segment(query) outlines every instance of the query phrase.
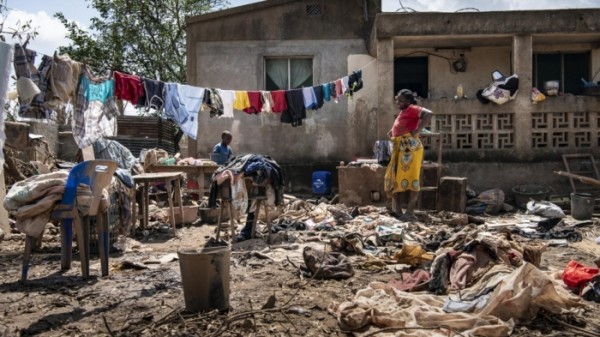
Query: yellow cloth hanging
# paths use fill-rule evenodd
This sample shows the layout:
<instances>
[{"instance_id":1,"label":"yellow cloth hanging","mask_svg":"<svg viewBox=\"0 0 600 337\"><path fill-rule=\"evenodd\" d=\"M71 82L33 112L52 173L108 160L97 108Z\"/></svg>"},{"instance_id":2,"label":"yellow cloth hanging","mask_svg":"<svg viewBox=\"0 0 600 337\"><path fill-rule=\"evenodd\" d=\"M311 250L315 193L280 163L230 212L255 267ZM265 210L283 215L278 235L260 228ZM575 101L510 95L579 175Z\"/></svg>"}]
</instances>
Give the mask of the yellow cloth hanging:
<instances>
[{"instance_id":1,"label":"yellow cloth hanging","mask_svg":"<svg viewBox=\"0 0 600 337\"><path fill-rule=\"evenodd\" d=\"M384 180L384 191L390 196L397 193L410 190L415 191L420 191L420 179L421 167L423 159L424 150L421 142L418 137L413 137L409 132L401 136L392 137L393 149L390 162L387 167Z\"/></svg>"}]
</instances>

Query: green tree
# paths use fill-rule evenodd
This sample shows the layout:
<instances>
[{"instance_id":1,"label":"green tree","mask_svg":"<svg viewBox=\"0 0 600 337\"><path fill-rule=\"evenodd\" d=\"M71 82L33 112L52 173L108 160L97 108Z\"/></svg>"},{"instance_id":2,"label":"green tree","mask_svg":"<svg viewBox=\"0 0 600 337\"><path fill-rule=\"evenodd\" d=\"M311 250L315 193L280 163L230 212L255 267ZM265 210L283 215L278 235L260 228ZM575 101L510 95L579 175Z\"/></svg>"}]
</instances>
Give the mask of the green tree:
<instances>
[{"instance_id":1,"label":"green tree","mask_svg":"<svg viewBox=\"0 0 600 337\"><path fill-rule=\"evenodd\" d=\"M30 40L34 39L38 35L38 31L31 26L31 20L26 21L24 22L18 21L16 27L5 27L5 21L8 10L7 4L7 0L0 0L0 40L6 43L6 39L5 35L10 35L14 39L18 39L21 44L26 45Z\"/></svg>"},{"instance_id":2,"label":"green tree","mask_svg":"<svg viewBox=\"0 0 600 337\"><path fill-rule=\"evenodd\" d=\"M94 17L89 31L83 29L73 22L69 22L62 13L55 14L68 30L72 44L58 49L62 53L67 53L74 59L85 62L98 72L104 72L110 70L118 70L150 78L156 78L168 82L186 83L185 55L186 51L185 22L186 17L198 15L223 8L229 4L227 0L86 0L89 5L98 11L100 17Z\"/></svg>"}]
</instances>

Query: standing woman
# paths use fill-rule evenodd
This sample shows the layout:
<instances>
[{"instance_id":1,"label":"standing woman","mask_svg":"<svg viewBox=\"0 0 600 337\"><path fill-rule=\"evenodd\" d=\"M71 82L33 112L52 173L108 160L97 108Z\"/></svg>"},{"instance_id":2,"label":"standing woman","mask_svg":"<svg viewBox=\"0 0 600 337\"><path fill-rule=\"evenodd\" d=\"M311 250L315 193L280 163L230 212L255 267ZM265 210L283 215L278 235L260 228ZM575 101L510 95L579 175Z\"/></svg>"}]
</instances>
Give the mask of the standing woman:
<instances>
[{"instance_id":1,"label":"standing woman","mask_svg":"<svg viewBox=\"0 0 600 337\"><path fill-rule=\"evenodd\" d=\"M400 112L388 134L393 144L393 152L386 171L384 185L385 190L392 198L392 210L406 220L414 219L414 208L418 200L420 188L420 178L424 149L419 137L419 131L428 126L432 118L432 112L417 105L416 99L411 91L407 89L403 89L394 97ZM409 192L408 204L404 215L400 206L400 196L401 192Z\"/></svg>"}]
</instances>

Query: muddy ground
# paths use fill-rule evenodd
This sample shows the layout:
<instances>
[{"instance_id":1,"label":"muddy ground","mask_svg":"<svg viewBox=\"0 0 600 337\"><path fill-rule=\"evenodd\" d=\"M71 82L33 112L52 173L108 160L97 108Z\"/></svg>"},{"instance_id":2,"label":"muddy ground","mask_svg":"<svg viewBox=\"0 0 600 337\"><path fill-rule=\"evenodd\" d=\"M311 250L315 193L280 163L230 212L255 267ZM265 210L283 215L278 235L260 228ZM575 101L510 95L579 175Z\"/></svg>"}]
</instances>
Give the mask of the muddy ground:
<instances>
[{"instance_id":1,"label":"muddy ground","mask_svg":"<svg viewBox=\"0 0 600 337\"><path fill-rule=\"evenodd\" d=\"M214 233L215 225L205 225L180 227L176 237L161 230L150 230L145 237L141 232L135 238L141 245L129 247L130 251L112 253L109 262L111 268L109 277L100 277L100 269L97 256L92 255L90 279L82 281L78 254L74 254L72 268L65 273L60 273L60 239L55 231L44 236L42 247L33 253L28 283L19 283L24 243L23 235L15 234L0 243L0 336L284 336L355 336L350 333L341 331L334 317L326 309L332 301L343 301L352 299L355 292L375 280L386 281L398 275L389 268L381 270L356 269L354 277L341 281L311 279L303 274L298 267L303 266L302 247L307 244L322 249L326 245L305 234L296 235L294 243L283 243L282 248L269 248L260 240L252 240L255 246L232 252L230 309L228 313L211 312L202 314L186 312L178 261L167 262L171 254L182 248L198 248ZM598 304L588 302L589 306L583 314L559 317L543 312L533 322L515 329L513 336L600 336L600 308ZM598 250L591 231L582 242L566 247L551 247L543 254L541 268L559 273L571 259L592 265ZM354 261L358 262L365 257L351 256ZM162 263L156 259L166 257Z\"/></svg>"}]
</instances>

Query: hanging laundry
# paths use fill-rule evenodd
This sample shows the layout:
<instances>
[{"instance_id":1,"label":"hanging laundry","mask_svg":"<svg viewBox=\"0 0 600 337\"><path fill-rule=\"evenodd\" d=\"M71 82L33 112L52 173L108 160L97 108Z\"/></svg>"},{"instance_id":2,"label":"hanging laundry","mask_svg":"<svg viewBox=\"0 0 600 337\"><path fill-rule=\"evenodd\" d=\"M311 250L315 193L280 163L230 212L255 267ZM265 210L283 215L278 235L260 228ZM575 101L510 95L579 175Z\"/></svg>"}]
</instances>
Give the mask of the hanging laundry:
<instances>
[{"instance_id":1,"label":"hanging laundry","mask_svg":"<svg viewBox=\"0 0 600 337\"><path fill-rule=\"evenodd\" d=\"M283 112L287 110L287 106L286 93L284 90L280 90L276 91L271 91L271 96L273 100L274 103L272 107L272 111L275 113L279 113Z\"/></svg>"},{"instance_id":2,"label":"hanging laundry","mask_svg":"<svg viewBox=\"0 0 600 337\"><path fill-rule=\"evenodd\" d=\"M348 88L346 92L347 95L352 96L354 92L356 92L363 88L362 74L362 70L357 70L352 73L349 77L348 84Z\"/></svg>"},{"instance_id":3,"label":"hanging laundry","mask_svg":"<svg viewBox=\"0 0 600 337\"><path fill-rule=\"evenodd\" d=\"M154 80L145 78L141 78L142 84L144 91L144 99L145 97L144 107L147 112L150 108L158 111L162 110L164 106L164 95L165 83L159 80Z\"/></svg>"},{"instance_id":4,"label":"hanging laundry","mask_svg":"<svg viewBox=\"0 0 600 337\"><path fill-rule=\"evenodd\" d=\"M262 96L260 92L258 91L248 91L247 93L249 102L249 106L242 110L245 112L249 114L257 114L261 112L262 106Z\"/></svg>"},{"instance_id":5,"label":"hanging laundry","mask_svg":"<svg viewBox=\"0 0 600 337\"><path fill-rule=\"evenodd\" d=\"M219 95L216 89L210 88L206 88L204 94L203 103L203 107L208 107L210 116L212 118L216 116L221 117L224 113L224 109L221 97Z\"/></svg>"},{"instance_id":6,"label":"hanging laundry","mask_svg":"<svg viewBox=\"0 0 600 337\"><path fill-rule=\"evenodd\" d=\"M14 46L0 41L0 106L4 107L6 103L7 95L11 73L11 63L13 62L14 52ZM6 138L4 124L4 108L0 112L0 148L3 149ZM0 151L0 173L3 172L4 162L4 151Z\"/></svg>"},{"instance_id":7,"label":"hanging laundry","mask_svg":"<svg viewBox=\"0 0 600 337\"><path fill-rule=\"evenodd\" d=\"M243 111L247 108L250 107L250 103L247 91L235 91L234 108L236 110Z\"/></svg>"},{"instance_id":8,"label":"hanging laundry","mask_svg":"<svg viewBox=\"0 0 600 337\"><path fill-rule=\"evenodd\" d=\"M324 100L323 87L322 85L316 85L318 86L313 86L313 90L315 94L316 98L316 109L320 109L324 104Z\"/></svg>"},{"instance_id":9,"label":"hanging laundry","mask_svg":"<svg viewBox=\"0 0 600 337\"><path fill-rule=\"evenodd\" d=\"M40 94L36 95L30 105L29 113L38 116L43 116L47 119L51 118L52 111L44 106L47 94L49 90L49 77L51 69L52 63L52 57L44 55L40 64L38 67L38 73L39 79L37 85L40 90ZM23 112L23 114L27 114L27 112ZM21 110L20 113L21 116Z\"/></svg>"},{"instance_id":10,"label":"hanging laundry","mask_svg":"<svg viewBox=\"0 0 600 337\"><path fill-rule=\"evenodd\" d=\"M309 109L316 110L317 103L316 96L312 87L308 87L306 88L302 88L302 90L304 102L305 109Z\"/></svg>"},{"instance_id":11,"label":"hanging laundry","mask_svg":"<svg viewBox=\"0 0 600 337\"><path fill-rule=\"evenodd\" d=\"M342 86L342 90L343 94L345 94L348 88L349 78L349 76L345 76L341 78Z\"/></svg>"},{"instance_id":12,"label":"hanging laundry","mask_svg":"<svg viewBox=\"0 0 600 337\"><path fill-rule=\"evenodd\" d=\"M133 104L138 105L139 101L145 102L145 96L144 87L142 83L142 80L139 76L127 74L115 71L113 73L115 84L115 95L117 99L128 101Z\"/></svg>"},{"instance_id":13,"label":"hanging laundry","mask_svg":"<svg viewBox=\"0 0 600 337\"><path fill-rule=\"evenodd\" d=\"M324 101L331 101L331 88L330 83L326 83L321 85L322 89L323 97Z\"/></svg>"},{"instance_id":14,"label":"hanging laundry","mask_svg":"<svg viewBox=\"0 0 600 337\"><path fill-rule=\"evenodd\" d=\"M329 83L330 91L330 96L332 100L334 100L337 104L336 83L337 82L331 82Z\"/></svg>"},{"instance_id":15,"label":"hanging laundry","mask_svg":"<svg viewBox=\"0 0 600 337\"><path fill-rule=\"evenodd\" d=\"M290 123L294 127L302 125L302 120L306 118L306 112L304 102L303 89L295 89L291 90L285 91L285 96L287 103L287 110L283 111L281 118L281 123Z\"/></svg>"},{"instance_id":16,"label":"hanging laundry","mask_svg":"<svg viewBox=\"0 0 600 337\"><path fill-rule=\"evenodd\" d=\"M114 98L114 82L112 79L100 78L94 78L87 68L82 73L78 89L77 99L75 103L73 115L72 126L73 136L78 146L82 149L91 145L96 141L104 137L115 136L117 132L116 118L119 114Z\"/></svg>"},{"instance_id":17,"label":"hanging laundry","mask_svg":"<svg viewBox=\"0 0 600 337\"><path fill-rule=\"evenodd\" d=\"M41 119L50 117L51 111L43 107L47 86L47 73L51 63L51 57L44 56L38 70L34 66L37 53L35 51L27 49L19 44L14 44L14 66L17 79L17 89L19 93L20 104L18 113L20 117Z\"/></svg>"},{"instance_id":18,"label":"hanging laundry","mask_svg":"<svg viewBox=\"0 0 600 337\"><path fill-rule=\"evenodd\" d=\"M57 110L69 102L76 102L77 88L79 81L82 67L81 63L74 61L67 55L58 55L55 51L48 77L48 82L49 86L44 107L53 110Z\"/></svg>"},{"instance_id":19,"label":"hanging laundry","mask_svg":"<svg viewBox=\"0 0 600 337\"><path fill-rule=\"evenodd\" d=\"M220 117L230 118L234 118L233 112L233 108L235 97L235 92L232 90L228 90L216 89L221 99L223 106L223 115Z\"/></svg>"},{"instance_id":20,"label":"hanging laundry","mask_svg":"<svg viewBox=\"0 0 600 337\"><path fill-rule=\"evenodd\" d=\"M197 139L198 121L198 114L203 101L205 88L196 87L187 85L183 85L175 83L166 83L165 106L165 117L169 118L175 122L181 129L184 133L193 139Z\"/></svg>"},{"instance_id":21,"label":"hanging laundry","mask_svg":"<svg viewBox=\"0 0 600 337\"><path fill-rule=\"evenodd\" d=\"M334 99L336 103L338 103L341 96L343 96L344 91L343 90L343 84L341 79L339 79L335 81L335 97Z\"/></svg>"},{"instance_id":22,"label":"hanging laundry","mask_svg":"<svg viewBox=\"0 0 600 337\"><path fill-rule=\"evenodd\" d=\"M274 102L270 91L261 91L262 105L261 112L270 113L272 112L272 107L274 106Z\"/></svg>"}]
</instances>

